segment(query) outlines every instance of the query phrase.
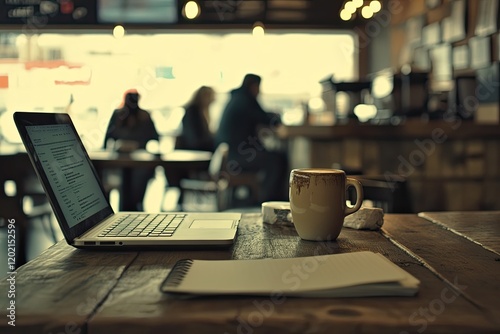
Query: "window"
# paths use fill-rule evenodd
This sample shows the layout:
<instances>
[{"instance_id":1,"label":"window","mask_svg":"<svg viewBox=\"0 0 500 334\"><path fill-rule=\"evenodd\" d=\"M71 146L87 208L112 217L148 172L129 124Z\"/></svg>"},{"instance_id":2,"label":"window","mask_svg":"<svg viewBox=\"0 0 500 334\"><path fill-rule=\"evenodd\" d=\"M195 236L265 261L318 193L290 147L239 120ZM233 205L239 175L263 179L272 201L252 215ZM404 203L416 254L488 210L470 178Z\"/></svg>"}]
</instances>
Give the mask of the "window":
<instances>
[{"instance_id":1,"label":"window","mask_svg":"<svg viewBox=\"0 0 500 334\"><path fill-rule=\"evenodd\" d=\"M91 121L82 122L82 127L99 125L105 128L112 111L120 104L124 91L131 88L137 88L141 94L141 106L149 111L163 115L174 112L190 99L192 93L201 85L211 85L219 94L211 112L216 123L231 89L239 86L246 72L262 75L261 98L263 105L276 111L301 106L311 98L321 96L321 88L319 81L333 74L336 81L357 80L357 59L354 54L355 36L348 32L269 32L262 36L253 36L249 33L236 31L228 33L202 33L127 34L118 40L110 34L43 34L31 36L17 35L15 44L17 49L13 54L17 59L0 59L0 76L8 76L9 84L7 88L0 87L0 109L9 111L26 110L70 111L82 119L93 117ZM178 125L161 123L160 131L167 132Z\"/></svg>"}]
</instances>

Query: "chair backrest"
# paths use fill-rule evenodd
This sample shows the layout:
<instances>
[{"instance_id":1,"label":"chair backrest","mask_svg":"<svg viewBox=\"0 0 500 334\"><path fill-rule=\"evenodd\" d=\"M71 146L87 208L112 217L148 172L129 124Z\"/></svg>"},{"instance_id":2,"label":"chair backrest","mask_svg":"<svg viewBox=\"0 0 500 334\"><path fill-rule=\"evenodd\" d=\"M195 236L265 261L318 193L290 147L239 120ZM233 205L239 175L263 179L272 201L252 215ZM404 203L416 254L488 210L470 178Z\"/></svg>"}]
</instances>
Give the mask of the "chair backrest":
<instances>
[{"instance_id":1,"label":"chair backrest","mask_svg":"<svg viewBox=\"0 0 500 334\"><path fill-rule=\"evenodd\" d=\"M221 172L223 172L226 164L229 150L229 145L226 143L220 143L217 147L212 156L210 162L208 169L209 176L215 181L219 179Z\"/></svg>"},{"instance_id":2,"label":"chair backrest","mask_svg":"<svg viewBox=\"0 0 500 334\"><path fill-rule=\"evenodd\" d=\"M402 177L396 177L394 176L389 180L382 176L352 175L348 176L360 181L363 187L364 199L372 201L375 207L379 207L388 213L411 213L411 205L409 200L409 196L406 185L406 179ZM353 197L351 193L351 198Z\"/></svg>"}]
</instances>

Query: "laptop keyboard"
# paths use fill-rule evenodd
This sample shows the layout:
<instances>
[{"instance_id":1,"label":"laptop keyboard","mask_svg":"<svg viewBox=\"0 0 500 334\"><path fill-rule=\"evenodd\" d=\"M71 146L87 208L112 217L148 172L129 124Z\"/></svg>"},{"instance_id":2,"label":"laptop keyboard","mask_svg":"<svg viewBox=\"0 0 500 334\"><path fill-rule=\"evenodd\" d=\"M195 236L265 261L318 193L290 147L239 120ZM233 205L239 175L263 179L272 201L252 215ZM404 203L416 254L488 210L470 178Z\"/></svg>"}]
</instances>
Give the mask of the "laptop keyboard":
<instances>
[{"instance_id":1,"label":"laptop keyboard","mask_svg":"<svg viewBox=\"0 0 500 334\"><path fill-rule=\"evenodd\" d=\"M152 214L130 214L121 217L109 227L102 231L99 237L171 237L186 216L185 214L160 214L156 215Z\"/></svg>"}]
</instances>

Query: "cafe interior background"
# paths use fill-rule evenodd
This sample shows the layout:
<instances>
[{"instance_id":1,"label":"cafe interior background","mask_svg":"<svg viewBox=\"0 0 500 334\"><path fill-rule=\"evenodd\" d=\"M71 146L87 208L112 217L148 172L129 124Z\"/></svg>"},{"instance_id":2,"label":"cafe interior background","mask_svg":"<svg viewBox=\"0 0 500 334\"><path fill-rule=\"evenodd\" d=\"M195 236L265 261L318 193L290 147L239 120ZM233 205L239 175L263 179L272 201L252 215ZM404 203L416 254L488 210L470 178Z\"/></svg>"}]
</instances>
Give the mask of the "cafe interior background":
<instances>
[{"instance_id":1,"label":"cafe interior background","mask_svg":"<svg viewBox=\"0 0 500 334\"><path fill-rule=\"evenodd\" d=\"M100 148L111 112L119 105L126 90L135 86L141 94L141 106L150 112L162 137L161 148L169 151L179 130L184 105L200 85L214 86L218 97L210 109L214 132L230 90L237 87L246 73L257 73L263 77L260 100L266 109L281 113L288 131L284 138L288 143L292 167L331 167L338 166L364 174L386 177L405 176L411 212L427 210L500 210L498 191L500 185L499 76L500 38L498 23L499 1L433 0L387 1L367 0L330 1L324 0L271 0L205 1L165 0L133 1L107 0L0 1L0 137L2 146L19 144L20 140L12 121L12 113L18 110L70 112L89 151ZM439 138L432 136L441 129Z\"/></svg>"}]
</instances>

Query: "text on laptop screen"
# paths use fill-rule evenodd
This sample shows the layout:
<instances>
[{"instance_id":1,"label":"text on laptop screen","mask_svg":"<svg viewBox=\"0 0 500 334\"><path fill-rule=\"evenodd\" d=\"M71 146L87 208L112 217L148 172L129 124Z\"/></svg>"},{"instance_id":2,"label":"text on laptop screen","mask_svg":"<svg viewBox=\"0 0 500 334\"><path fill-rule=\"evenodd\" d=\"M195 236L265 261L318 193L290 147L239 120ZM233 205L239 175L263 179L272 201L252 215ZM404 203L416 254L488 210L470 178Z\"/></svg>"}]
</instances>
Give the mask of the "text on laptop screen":
<instances>
[{"instance_id":1,"label":"text on laptop screen","mask_svg":"<svg viewBox=\"0 0 500 334\"><path fill-rule=\"evenodd\" d=\"M35 158L39 160L48 179L64 216L70 228L108 206L107 201L78 141L75 133L69 124L27 126L26 128L34 147L35 153Z\"/></svg>"}]
</instances>

